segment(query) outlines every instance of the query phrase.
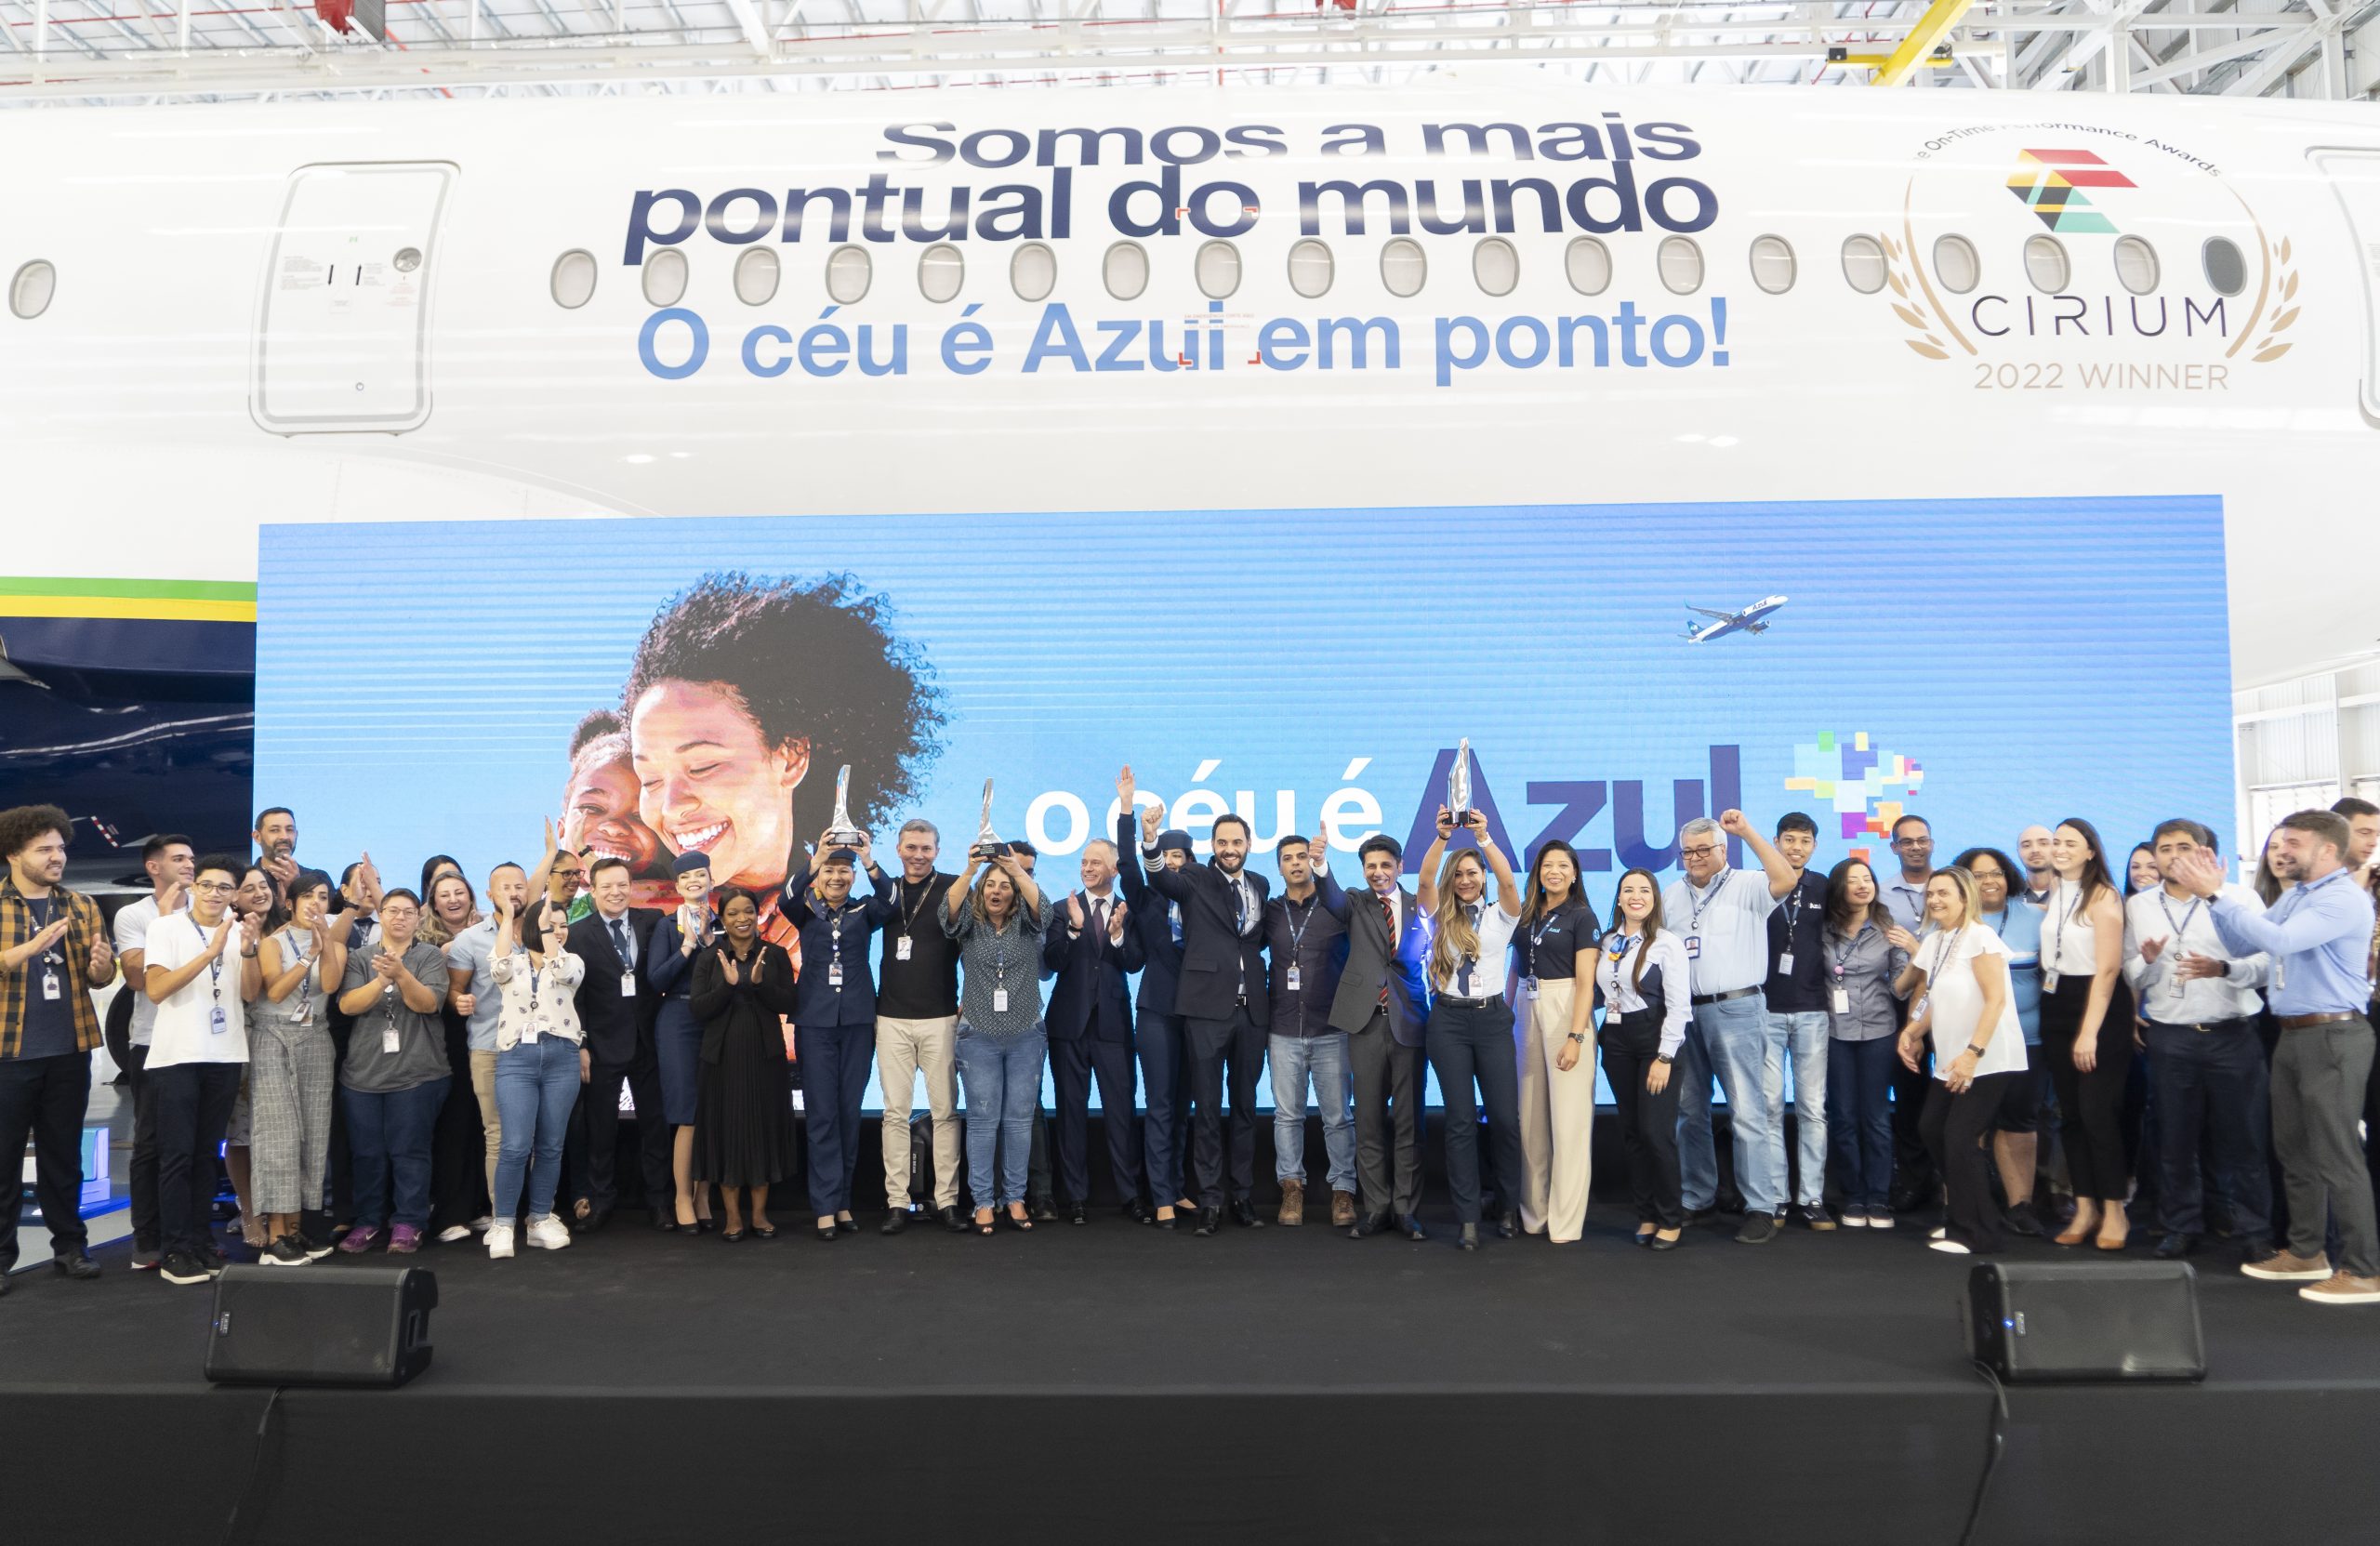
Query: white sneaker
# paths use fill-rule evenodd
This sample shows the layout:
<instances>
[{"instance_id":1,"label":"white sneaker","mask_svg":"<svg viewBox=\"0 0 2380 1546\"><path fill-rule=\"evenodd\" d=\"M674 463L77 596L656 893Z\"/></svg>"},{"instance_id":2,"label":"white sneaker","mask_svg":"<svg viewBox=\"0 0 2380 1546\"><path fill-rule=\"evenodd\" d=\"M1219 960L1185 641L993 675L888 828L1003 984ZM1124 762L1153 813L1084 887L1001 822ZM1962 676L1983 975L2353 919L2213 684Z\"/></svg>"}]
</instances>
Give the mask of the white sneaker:
<instances>
[{"instance_id":1,"label":"white sneaker","mask_svg":"<svg viewBox=\"0 0 2380 1546\"><path fill-rule=\"evenodd\" d=\"M1947 1239L1947 1226L1938 1226L1930 1231L1927 1238L1932 1242L1938 1242Z\"/></svg>"},{"instance_id":2,"label":"white sneaker","mask_svg":"<svg viewBox=\"0 0 2380 1546\"><path fill-rule=\"evenodd\" d=\"M492 1215L483 1215L471 1220L469 1226L471 1232L484 1234L496 1223Z\"/></svg>"},{"instance_id":3,"label":"white sneaker","mask_svg":"<svg viewBox=\"0 0 2380 1546\"><path fill-rule=\"evenodd\" d=\"M488 1256L493 1260L509 1259L515 1255L514 1229L509 1223L493 1224L486 1232L485 1242Z\"/></svg>"},{"instance_id":4,"label":"white sneaker","mask_svg":"<svg viewBox=\"0 0 2380 1546\"><path fill-rule=\"evenodd\" d=\"M1971 1249L1963 1243L1944 1238L1939 1238L1929 1241L1929 1249L1933 1250L1956 1255L1964 1255L1971 1254Z\"/></svg>"},{"instance_id":5,"label":"white sneaker","mask_svg":"<svg viewBox=\"0 0 2380 1546\"><path fill-rule=\"evenodd\" d=\"M469 1238L472 1231L469 1225L457 1224L449 1226L438 1234L437 1238L439 1243L450 1244Z\"/></svg>"},{"instance_id":6,"label":"white sneaker","mask_svg":"<svg viewBox=\"0 0 2380 1546\"><path fill-rule=\"evenodd\" d=\"M559 1218L549 1215L530 1222L526 1229L527 1242L532 1248L556 1251L567 1248L573 1243L571 1234Z\"/></svg>"}]
</instances>

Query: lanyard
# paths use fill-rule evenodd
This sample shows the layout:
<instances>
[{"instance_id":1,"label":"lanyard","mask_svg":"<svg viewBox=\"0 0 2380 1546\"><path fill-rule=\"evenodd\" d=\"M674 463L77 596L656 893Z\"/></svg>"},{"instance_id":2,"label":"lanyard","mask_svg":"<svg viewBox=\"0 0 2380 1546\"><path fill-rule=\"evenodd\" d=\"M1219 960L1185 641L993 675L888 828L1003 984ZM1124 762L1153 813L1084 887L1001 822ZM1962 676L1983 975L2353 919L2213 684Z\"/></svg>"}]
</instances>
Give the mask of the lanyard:
<instances>
[{"instance_id":1,"label":"lanyard","mask_svg":"<svg viewBox=\"0 0 2380 1546\"><path fill-rule=\"evenodd\" d=\"M2064 929L2081 905L2082 896L2079 890L2063 913L2058 916L2049 954L2049 970L2057 970L2062 955L2062 941ZM2051 894L2054 900L2059 891L2066 887L2062 879L2053 886Z\"/></svg>"},{"instance_id":2,"label":"lanyard","mask_svg":"<svg viewBox=\"0 0 2380 1546\"><path fill-rule=\"evenodd\" d=\"M2293 892L2284 896L2268 916L2276 923L2292 915L2304 898L2334 882L2348 872L2341 869L2310 885L2301 882Z\"/></svg>"},{"instance_id":3,"label":"lanyard","mask_svg":"<svg viewBox=\"0 0 2380 1546\"><path fill-rule=\"evenodd\" d=\"M2173 947L2179 948L2183 942L2183 934L2202 905L2202 899L2193 896L2180 921L2175 922L2167 904L2167 900L2161 888L2157 900L2161 911L2168 922L2172 932L2171 943Z\"/></svg>"},{"instance_id":4,"label":"lanyard","mask_svg":"<svg viewBox=\"0 0 2380 1546\"><path fill-rule=\"evenodd\" d=\"M1284 896L1283 900L1284 907L1284 925L1289 931L1291 955L1294 958L1301 947L1302 935L1313 920L1319 893L1315 897L1310 897L1304 905L1305 911L1303 919L1293 924L1289 921L1295 912L1299 905Z\"/></svg>"},{"instance_id":5,"label":"lanyard","mask_svg":"<svg viewBox=\"0 0 2380 1546\"><path fill-rule=\"evenodd\" d=\"M1937 935L1943 942L1938 949L1935 964L1927 972L1929 981L1928 995L1939 984L1944 968L1950 963L1968 924L1964 921L1947 935Z\"/></svg>"},{"instance_id":6,"label":"lanyard","mask_svg":"<svg viewBox=\"0 0 2380 1546\"><path fill-rule=\"evenodd\" d=\"M1006 925L1004 924L994 931L989 953L996 971L996 991L1005 992L1005 971L1008 956L1007 948L1008 939ZM1018 932L1021 938L1023 928L1021 920L1018 924Z\"/></svg>"},{"instance_id":7,"label":"lanyard","mask_svg":"<svg viewBox=\"0 0 2380 1546\"><path fill-rule=\"evenodd\" d=\"M927 879L919 883L917 902L904 908L902 915L902 932L905 937L912 934L914 923L932 894L934 878L931 873Z\"/></svg>"},{"instance_id":8,"label":"lanyard","mask_svg":"<svg viewBox=\"0 0 2380 1546\"><path fill-rule=\"evenodd\" d=\"M1793 937L1805 899L1803 889L1798 880L1787 902L1787 950L1791 950Z\"/></svg>"},{"instance_id":9,"label":"lanyard","mask_svg":"<svg viewBox=\"0 0 2380 1546\"><path fill-rule=\"evenodd\" d=\"M222 971L221 957L218 955L209 962L211 989L215 1002L220 1005L220 979ZM206 931L192 917L191 921L204 949L207 942Z\"/></svg>"},{"instance_id":10,"label":"lanyard","mask_svg":"<svg viewBox=\"0 0 2380 1546\"><path fill-rule=\"evenodd\" d=\"M1540 955L1542 944L1547 934L1564 924L1570 909L1564 907L1550 912L1542 922L1527 935L1529 946L1526 975L1538 975Z\"/></svg>"},{"instance_id":11,"label":"lanyard","mask_svg":"<svg viewBox=\"0 0 2380 1546\"><path fill-rule=\"evenodd\" d=\"M1847 963L1852 955L1858 950L1860 941L1875 931L1872 922L1863 921L1859 932L1844 942L1842 947L1831 952L1833 974L1838 980L1846 974Z\"/></svg>"},{"instance_id":12,"label":"lanyard","mask_svg":"<svg viewBox=\"0 0 2380 1546\"><path fill-rule=\"evenodd\" d=\"M1700 918L1708 906L1718 898L1737 872L1730 869L1724 872L1720 878L1699 900L1691 900L1689 928L1699 935ZM1692 889L1689 885L1689 898L1693 898Z\"/></svg>"},{"instance_id":13,"label":"lanyard","mask_svg":"<svg viewBox=\"0 0 2380 1546\"><path fill-rule=\"evenodd\" d=\"M1607 942L1606 965L1610 976L1606 991L1616 1008L1622 983L1622 969L1630 953L1639 947L1638 936L1621 936L1616 931Z\"/></svg>"},{"instance_id":14,"label":"lanyard","mask_svg":"<svg viewBox=\"0 0 2380 1546\"><path fill-rule=\"evenodd\" d=\"M42 899L46 905L38 913L33 910L33 898L24 898L36 934L47 929L55 918L58 906L57 899L54 895ZM55 967L63 964L65 958L57 944L53 943L43 953L42 959L46 965Z\"/></svg>"}]
</instances>

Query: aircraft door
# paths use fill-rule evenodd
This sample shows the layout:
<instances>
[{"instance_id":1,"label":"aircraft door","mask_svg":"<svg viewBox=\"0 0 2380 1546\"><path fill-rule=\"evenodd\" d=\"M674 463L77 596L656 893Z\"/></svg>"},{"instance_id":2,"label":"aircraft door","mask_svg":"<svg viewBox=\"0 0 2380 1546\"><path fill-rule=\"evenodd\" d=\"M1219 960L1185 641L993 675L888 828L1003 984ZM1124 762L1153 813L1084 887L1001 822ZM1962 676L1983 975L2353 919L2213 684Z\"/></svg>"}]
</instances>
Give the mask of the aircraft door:
<instances>
[{"instance_id":1,"label":"aircraft door","mask_svg":"<svg viewBox=\"0 0 2380 1546\"><path fill-rule=\"evenodd\" d=\"M403 433L425 423L431 410L429 339L430 309L441 252L441 222L458 167L442 163L319 164L299 167L288 180L260 282L253 351L250 413L261 429L284 435L349 431Z\"/></svg>"},{"instance_id":2,"label":"aircraft door","mask_svg":"<svg viewBox=\"0 0 2380 1546\"><path fill-rule=\"evenodd\" d=\"M2309 160L2324 175L2346 217L2354 250L2365 315L2360 406L2367 422L2380 429L2380 148L2317 147L2307 152Z\"/></svg>"}]
</instances>

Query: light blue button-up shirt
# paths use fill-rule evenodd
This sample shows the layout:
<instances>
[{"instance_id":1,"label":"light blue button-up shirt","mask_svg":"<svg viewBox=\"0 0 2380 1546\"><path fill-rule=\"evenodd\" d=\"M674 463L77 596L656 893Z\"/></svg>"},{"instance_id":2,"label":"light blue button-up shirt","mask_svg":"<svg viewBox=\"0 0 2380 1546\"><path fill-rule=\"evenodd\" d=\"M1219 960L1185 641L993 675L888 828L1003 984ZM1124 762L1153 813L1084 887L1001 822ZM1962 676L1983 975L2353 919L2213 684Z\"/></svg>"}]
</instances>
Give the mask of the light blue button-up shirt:
<instances>
[{"instance_id":1,"label":"light blue button-up shirt","mask_svg":"<svg viewBox=\"0 0 2380 1546\"><path fill-rule=\"evenodd\" d=\"M2218 935L2228 948L2240 955L2261 951L2273 958L2269 1007L2277 1017L2366 1011L2373 994L2364 965L2374 925L2374 902L2353 883L2352 873L2343 868L2311 884L2298 883L2260 916L2229 887L2209 905Z\"/></svg>"}]
</instances>

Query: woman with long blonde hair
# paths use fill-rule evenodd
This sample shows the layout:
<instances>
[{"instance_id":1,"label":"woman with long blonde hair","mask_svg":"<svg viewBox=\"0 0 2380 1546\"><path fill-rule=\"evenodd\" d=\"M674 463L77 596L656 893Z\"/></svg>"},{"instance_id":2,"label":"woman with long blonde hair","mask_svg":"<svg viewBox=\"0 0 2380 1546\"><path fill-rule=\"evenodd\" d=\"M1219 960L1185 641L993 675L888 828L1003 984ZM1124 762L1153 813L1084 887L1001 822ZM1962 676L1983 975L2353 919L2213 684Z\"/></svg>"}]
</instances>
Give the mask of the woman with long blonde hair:
<instances>
[{"instance_id":1,"label":"woman with long blonde hair","mask_svg":"<svg viewBox=\"0 0 2380 1546\"><path fill-rule=\"evenodd\" d=\"M1521 910L1522 893L1508 860L1489 835L1482 812L1467 812L1465 825L1479 846L1446 854L1455 820L1444 806L1437 816L1438 837L1421 861L1419 903L1435 925L1429 970L1435 993L1425 1035L1426 1056L1438 1076L1445 1112L1447 1167L1461 1227L1461 1249L1477 1249L1482 1211L1474 1079L1488 1114L1491 1172L1499 1200L1498 1234L1508 1238L1518 1232L1517 1202L1523 1186L1514 1011L1507 998L1507 956ZM1492 904L1485 894L1491 867L1498 892Z\"/></svg>"}]
</instances>

